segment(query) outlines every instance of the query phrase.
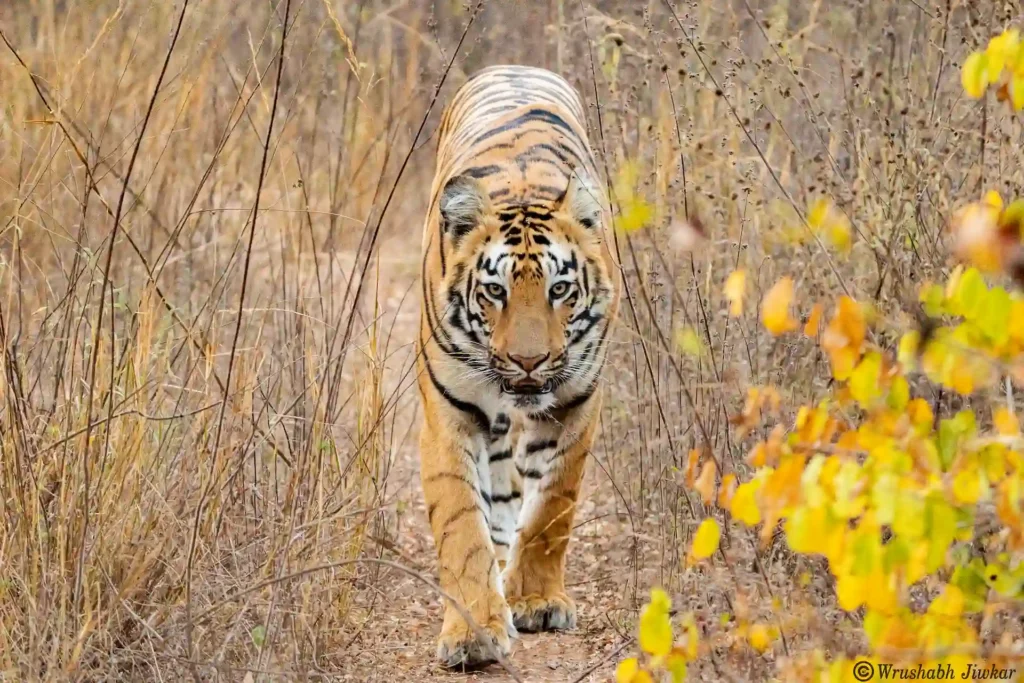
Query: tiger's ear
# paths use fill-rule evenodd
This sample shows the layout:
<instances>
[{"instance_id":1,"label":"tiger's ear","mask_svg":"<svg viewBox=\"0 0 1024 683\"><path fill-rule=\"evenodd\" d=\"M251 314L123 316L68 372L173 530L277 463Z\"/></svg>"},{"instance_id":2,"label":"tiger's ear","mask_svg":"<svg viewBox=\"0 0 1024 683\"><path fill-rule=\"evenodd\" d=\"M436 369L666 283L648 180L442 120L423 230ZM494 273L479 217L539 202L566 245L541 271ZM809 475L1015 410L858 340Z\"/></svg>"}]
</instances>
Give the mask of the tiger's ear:
<instances>
[{"instance_id":1,"label":"tiger's ear","mask_svg":"<svg viewBox=\"0 0 1024 683\"><path fill-rule=\"evenodd\" d=\"M479 182L467 175L458 175L447 181L442 191L439 204L441 230L457 244L468 233L480 224L485 214L490 208L490 201Z\"/></svg>"},{"instance_id":2,"label":"tiger's ear","mask_svg":"<svg viewBox=\"0 0 1024 683\"><path fill-rule=\"evenodd\" d=\"M560 208L581 224L584 228L593 229L600 227L602 221L603 209L600 198L601 194L597 186L588 174L578 168L572 172L567 189L561 201Z\"/></svg>"}]
</instances>

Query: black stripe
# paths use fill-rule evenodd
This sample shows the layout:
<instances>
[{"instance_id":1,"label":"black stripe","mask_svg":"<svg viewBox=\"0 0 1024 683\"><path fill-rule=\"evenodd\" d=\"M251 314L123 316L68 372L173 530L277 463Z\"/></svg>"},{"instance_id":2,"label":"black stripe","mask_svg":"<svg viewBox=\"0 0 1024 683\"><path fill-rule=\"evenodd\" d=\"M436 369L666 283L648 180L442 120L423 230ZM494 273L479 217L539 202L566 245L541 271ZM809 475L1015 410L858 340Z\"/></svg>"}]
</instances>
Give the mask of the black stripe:
<instances>
[{"instance_id":1,"label":"black stripe","mask_svg":"<svg viewBox=\"0 0 1024 683\"><path fill-rule=\"evenodd\" d=\"M502 171L502 167L495 165L488 165L484 166L475 166L467 169L461 174L477 179L484 178L486 177Z\"/></svg>"},{"instance_id":2,"label":"black stripe","mask_svg":"<svg viewBox=\"0 0 1024 683\"><path fill-rule=\"evenodd\" d=\"M521 476L530 479L539 479L543 478L544 474L538 470L531 468L523 469L518 466L516 468L520 475Z\"/></svg>"},{"instance_id":3,"label":"black stripe","mask_svg":"<svg viewBox=\"0 0 1024 683\"><path fill-rule=\"evenodd\" d=\"M496 539L493 535L490 537L493 544L508 547L510 547L510 543Z\"/></svg>"},{"instance_id":4,"label":"black stripe","mask_svg":"<svg viewBox=\"0 0 1024 683\"><path fill-rule=\"evenodd\" d=\"M487 551L485 544L476 544L468 551L464 559L462 568L459 574L460 577L465 575L469 563L480 551Z\"/></svg>"},{"instance_id":5,"label":"black stripe","mask_svg":"<svg viewBox=\"0 0 1024 683\"><path fill-rule=\"evenodd\" d=\"M527 444L526 449L526 454L533 454L539 451L557 447L558 443L557 440L547 440Z\"/></svg>"},{"instance_id":6,"label":"black stripe","mask_svg":"<svg viewBox=\"0 0 1024 683\"><path fill-rule=\"evenodd\" d=\"M427 321L431 331L431 337L446 354L458 358L460 354L466 356L464 352L457 346L440 323L440 317L435 309L428 285L429 278L426 271L426 256L424 256L424 265L421 278L424 303L423 307L427 314Z\"/></svg>"},{"instance_id":7,"label":"black stripe","mask_svg":"<svg viewBox=\"0 0 1024 683\"><path fill-rule=\"evenodd\" d=\"M431 483L443 479L452 479L464 483L472 488L475 493L476 489L475 484L469 478L462 474L451 472L442 472L430 476L426 479L426 483Z\"/></svg>"},{"instance_id":8,"label":"black stripe","mask_svg":"<svg viewBox=\"0 0 1024 683\"><path fill-rule=\"evenodd\" d=\"M495 418L494 422L491 426L491 435L499 436L507 434L510 428L511 424L508 416L503 413L499 413Z\"/></svg>"},{"instance_id":9,"label":"black stripe","mask_svg":"<svg viewBox=\"0 0 1024 683\"><path fill-rule=\"evenodd\" d=\"M500 462L512 458L513 454L511 449L507 449L491 454L489 460L491 463Z\"/></svg>"},{"instance_id":10,"label":"black stripe","mask_svg":"<svg viewBox=\"0 0 1024 683\"><path fill-rule=\"evenodd\" d=\"M527 123L534 121L542 122L563 130L569 139L583 144L574 128L561 117L550 111L540 108L532 108L521 115L499 126L486 131L475 138L470 145L475 146L492 137L517 128Z\"/></svg>"},{"instance_id":11,"label":"black stripe","mask_svg":"<svg viewBox=\"0 0 1024 683\"><path fill-rule=\"evenodd\" d=\"M547 195L547 199L554 199L556 200L564 196L565 192L563 188L557 187L550 185L538 185L531 185L529 189Z\"/></svg>"},{"instance_id":12,"label":"black stripe","mask_svg":"<svg viewBox=\"0 0 1024 683\"><path fill-rule=\"evenodd\" d=\"M479 428L485 431L489 431L489 421L487 415L475 404L461 400L452 395L438 380L434 374L428 358L424 352L423 359L430 378L437 391L454 407L470 416Z\"/></svg>"},{"instance_id":13,"label":"black stripe","mask_svg":"<svg viewBox=\"0 0 1024 683\"><path fill-rule=\"evenodd\" d=\"M549 468L555 461L563 456L565 452L564 450L555 450L549 455L544 459L546 464Z\"/></svg>"},{"instance_id":14,"label":"black stripe","mask_svg":"<svg viewBox=\"0 0 1024 683\"><path fill-rule=\"evenodd\" d=\"M598 387L599 381L599 377L581 394L576 397L569 402L557 408L566 411L574 409L586 402L595 392Z\"/></svg>"},{"instance_id":15,"label":"black stripe","mask_svg":"<svg viewBox=\"0 0 1024 683\"><path fill-rule=\"evenodd\" d=\"M494 503L507 503L517 499L520 499L522 496L521 492L517 491L513 491L508 494L495 494L491 497Z\"/></svg>"},{"instance_id":16,"label":"black stripe","mask_svg":"<svg viewBox=\"0 0 1024 683\"><path fill-rule=\"evenodd\" d=\"M466 515L480 510L476 504L473 505L465 506L456 511L452 516L443 523L442 527L447 527L454 523Z\"/></svg>"}]
</instances>

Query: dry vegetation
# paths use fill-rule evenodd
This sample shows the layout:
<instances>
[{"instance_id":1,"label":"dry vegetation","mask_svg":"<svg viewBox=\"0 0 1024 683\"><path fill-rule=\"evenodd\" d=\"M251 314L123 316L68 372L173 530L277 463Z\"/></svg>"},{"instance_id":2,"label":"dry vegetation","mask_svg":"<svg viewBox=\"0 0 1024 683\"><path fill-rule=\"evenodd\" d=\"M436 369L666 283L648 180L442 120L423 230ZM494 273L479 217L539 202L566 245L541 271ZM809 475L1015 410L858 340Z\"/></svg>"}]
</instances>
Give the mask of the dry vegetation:
<instances>
[{"instance_id":1,"label":"dry vegetation","mask_svg":"<svg viewBox=\"0 0 1024 683\"><path fill-rule=\"evenodd\" d=\"M726 471L749 474L744 458L757 434L740 440L730 424L750 385L774 384L788 407L815 401L827 390L827 362L811 340L775 340L759 325L756 307L729 319L722 284L737 265L748 269L755 302L783 273L797 274L797 299L805 305L846 292L874 304L886 318L910 326L918 284L949 269L943 227L955 205L990 188L1021 194L1021 121L962 96L957 69L966 52L1020 17L1015 3L990 0L743 0L673 3L675 18L661 1L488 0L479 7L456 0L204 0L7 0L0 5L0 366L0 680L426 680L446 676L431 661L440 614L432 552L416 471L417 402L411 344L418 315L417 258L439 108L468 72L500 61L542 65L567 75L588 102L592 137L613 178L626 161L641 169L635 191L655 207L653 226L621 237L629 293L608 374L599 446L591 461L567 579L581 604L581 628L571 634L524 636L514 648L512 673L496 669L472 675L492 680L607 680L635 633L636 612L653 584L666 587L679 610L693 610L703 632L728 632L720 614L789 615L782 637L766 654L724 645L690 666L690 676L707 680L763 680L810 646L851 655L863 649L856 615L839 610L825 564L792 555L781 540L762 547L746 527L724 524L723 556L687 571L682 560L705 509L681 483L686 453L707 438ZM845 255L793 238L805 206L816 196L831 197L855 226L852 250ZM699 214L711 239L693 254L669 248L672 227ZM680 329L695 331L702 354L687 353L673 345ZM959 403L934 391L926 396L944 415Z\"/></svg>"}]
</instances>

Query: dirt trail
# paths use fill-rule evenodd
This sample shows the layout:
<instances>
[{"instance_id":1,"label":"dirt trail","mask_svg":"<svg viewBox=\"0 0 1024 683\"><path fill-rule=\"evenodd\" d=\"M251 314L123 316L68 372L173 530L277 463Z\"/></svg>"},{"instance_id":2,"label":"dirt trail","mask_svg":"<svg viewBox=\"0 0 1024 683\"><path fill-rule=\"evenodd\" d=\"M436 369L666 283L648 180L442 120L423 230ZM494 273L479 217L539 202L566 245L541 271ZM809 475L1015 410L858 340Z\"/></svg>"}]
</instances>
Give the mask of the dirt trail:
<instances>
[{"instance_id":1,"label":"dirt trail","mask_svg":"<svg viewBox=\"0 0 1024 683\"><path fill-rule=\"evenodd\" d=\"M604 681L612 679L618 658L610 656L625 641L621 629L627 598L621 577L628 573L629 538L616 514L610 482L590 461L568 562L567 584L580 609L578 629L563 633L522 634L514 643L510 662L525 682ZM418 437L419 401L410 367L419 312L418 252L403 245L383 245L381 263L380 292L386 328L393 323L386 369L389 396L397 387L404 397L397 409L393 460L387 480L387 538L375 540L368 552L402 563L436 581L436 561L418 476ZM414 577L385 568L362 588L358 598L362 628L345 659L358 667L342 679L354 681L415 681L454 680L503 682L515 680L497 664L476 673L444 672L434 661L435 642L441 626L442 608L439 598Z\"/></svg>"}]
</instances>

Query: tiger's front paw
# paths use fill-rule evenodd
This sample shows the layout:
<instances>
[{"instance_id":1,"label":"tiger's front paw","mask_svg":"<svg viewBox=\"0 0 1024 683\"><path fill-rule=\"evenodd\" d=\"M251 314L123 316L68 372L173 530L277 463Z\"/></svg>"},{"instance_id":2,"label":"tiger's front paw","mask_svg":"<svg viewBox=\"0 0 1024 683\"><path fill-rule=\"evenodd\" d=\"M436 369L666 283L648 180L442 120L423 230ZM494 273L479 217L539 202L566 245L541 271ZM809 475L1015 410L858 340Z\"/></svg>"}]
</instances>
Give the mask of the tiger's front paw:
<instances>
[{"instance_id":1,"label":"tiger's front paw","mask_svg":"<svg viewBox=\"0 0 1024 683\"><path fill-rule=\"evenodd\" d=\"M497 661L499 653L502 657L509 655L511 648L511 639L517 634L511 618L511 614L506 607L503 614L491 618L486 623L480 624L480 631L475 630L460 616L447 619L439 639L436 656L444 667L465 670L480 668Z\"/></svg>"},{"instance_id":2,"label":"tiger's front paw","mask_svg":"<svg viewBox=\"0 0 1024 683\"><path fill-rule=\"evenodd\" d=\"M515 627L524 632L531 632L575 629L577 619L577 610L574 602L565 592L559 592L547 597L543 597L539 595L529 595L510 601L510 607L513 613Z\"/></svg>"}]
</instances>

